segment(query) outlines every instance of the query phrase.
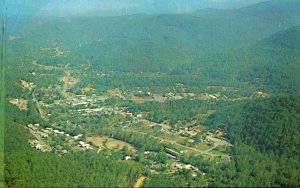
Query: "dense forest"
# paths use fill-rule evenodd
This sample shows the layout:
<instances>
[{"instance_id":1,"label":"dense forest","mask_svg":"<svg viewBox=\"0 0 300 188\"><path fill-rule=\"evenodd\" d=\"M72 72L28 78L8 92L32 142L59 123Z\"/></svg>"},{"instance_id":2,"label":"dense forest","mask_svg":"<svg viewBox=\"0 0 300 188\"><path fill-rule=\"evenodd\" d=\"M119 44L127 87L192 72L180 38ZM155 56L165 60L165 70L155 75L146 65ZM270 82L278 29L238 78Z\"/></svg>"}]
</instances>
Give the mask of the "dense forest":
<instances>
[{"instance_id":1,"label":"dense forest","mask_svg":"<svg viewBox=\"0 0 300 188\"><path fill-rule=\"evenodd\" d=\"M299 104L299 96L287 95L289 96L274 97L267 100L263 100L261 99L249 102L242 105L231 107L228 109L221 110L209 117L207 123L214 126L218 126L223 128L228 132L228 136L234 143L239 141L252 146L258 150L264 152L273 152L278 155L285 154L292 156L299 156L298 148L299 146Z\"/></svg>"},{"instance_id":2,"label":"dense forest","mask_svg":"<svg viewBox=\"0 0 300 188\"><path fill-rule=\"evenodd\" d=\"M271 186L277 185L286 186L294 185L300 179L293 174L299 174L299 164L298 159L300 154L298 150L299 146L299 134L300 124L299 113L300 99L298 95L288 95L286 96L278 96L267 99L259 99L228 107L218 111L207 118L205 124L214 127L221 127L225 129L228 134L227 136L235 145L233 151L235 158L236 168L237 172L243 171L253 177L257 175L255 171L259 169L260 173L269 173L268 178ZM255 166L263 162L264 166ZM251 168L246 165L253 165Z\"/></svg>"},{"instance_id":3,"label":"dense forest","mask_svg":"<svg viewBox=\"0 0 300 188\"><path fill-rule=\"evenodd\" d=\"M0 124L6 126L0 126L0 147L0 161L4 160L4 172L0 174L0 178L7 187L133 187L141 178L143 187L217 187L226 186L243 187L247 186L264 187L292 187L300 185L300 115L300 19L300 0L273 0L237 9L204 9L190 13L170 14L143 14L119 16L69 17L30 17L16 29L7 29L8 34L0 41L5 41L5 48L0 51L6 60L1 66L1 90ZM51 151L44 151L29 143L33 140L49 145ZM9 15L8 20L13 22L19 18ZM84 149L85 145L93 149ZM48 138L39 137L37 133Z\"/></svg>"}]
</instances>

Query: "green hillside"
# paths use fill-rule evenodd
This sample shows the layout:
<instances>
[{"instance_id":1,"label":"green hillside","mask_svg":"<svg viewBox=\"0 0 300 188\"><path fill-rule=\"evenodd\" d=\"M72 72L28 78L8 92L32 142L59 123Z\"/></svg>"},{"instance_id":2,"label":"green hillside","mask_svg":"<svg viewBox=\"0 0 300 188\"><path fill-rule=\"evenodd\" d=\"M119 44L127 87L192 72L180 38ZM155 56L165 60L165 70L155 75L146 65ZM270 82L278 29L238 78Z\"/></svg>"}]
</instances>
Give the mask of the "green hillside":
<instances>
[{"instance_id":1,"label":"green hillside","mask_svg":"<svg viewBox=\"0 0 300 188\"><path fill-rule=\"evenodd\" d=\"M300 44L299 37L299 26L295 26L282 31L280 31L261 41L252 47L250 51L251 53L250 59L247 60L248 68L242 71L239 78L242 80L246 80L267 89L272 90L280 90L286 92L299 93L299 88L300 86L298 80L300 80L299 74L296 74L300 68L300 64L298 60L300 57L300 53L299 48Z\"/></svg>"},{"instance_id":2,"label":"green hillside","mask_svg":"<svg viewBox=\"0 0 300 188\"><path fill-rule=\"evenodd\" d=\"M279 32L274 35L270 37L265 40L265 45L271 46L275 48L280 48L293 50L299 54L300 35L300 26L295 26Z\"/></svg>"},{"instance_id":3,"label":"green hillside","mask_svg":"<svg viewBox=\"0 0 300 188\"><path fill-rule=\"evenodd\" d=\"M234 142L243 142L246 144L250 145L263 152L271 151L277 154L285 154L291 156L300 156L298 149L299 145L299 125L300 97L291 95L293 96L284 96L274 97L267 99L262 99L246 102L246 103L236 107L231 107L228 109L220 110L219 112L212 115L208 118L208 123L212 126L222 127L226 129L229 134L228 137Z\"/></svg>"},{"instance_id":4,"label":"green hillside","mask_svg":"<svg viewBox=\"0 0 300 188\"><path fill-rule=\"evenodd\" d=\"M192 14L136 15L117 17L81 17L60 19L51 17L42 19L34 17L24 25L19 34L21 38L16 47L14 43L11 44L13 48L20 49L21 53L25 48L30 51L41 48L61 46L62 50L69 51L69 57L58 57L52 60L47 59L47 56L42 57L33 54L32 58L47 64L69 64L73 66L82 64L88 60L92 63L92 70L127 72L164 72L169 74L184 75L189 80L208 81L212 84L233 85L246 85L250 84L272 92L299 92L299 83L293 81L298 79L298 74L293 74L299 66L297 61L298 55L291 51L277 48L267 49L261 42L272 36L282 38L275 33L281 33L295 26L300 24L298 7L300 6L298 0L287 3L283 1L274 1L234 10L202 10ZM297 47L297 40L292 39L292 35L286 34ZM199 76L189 79L191 72ZM290 62L283 66L283 62Z\"/></svg>"},{"instance_id":5,"label":"green hillside","mask_svg":"<svg viewBox=\"0 0 300 188\"><path fill-rule=\"evenodd\" d=\"M238 105L225 108L213 114L206 120L205 124L212 127L224 128L228 134L227 138L231 140L235 145L233 152L235 155L235 167L238 174L249 174L251 178L247 180L240 180L252 185L252 183L260 181L258 176L262 175L269 179L271 184L262 183L259 185L272 186L290 186L299 182L299 177L295 176L299 171L299 163L298 159L300 155L298 148L300 144L299 140L300 124L299 112L300 100L299 96L292 96L279 96L266 99L260 99L252 101L248 101ZM237 177L242 178L238 175Z\"/></svg>"}]
</instances>

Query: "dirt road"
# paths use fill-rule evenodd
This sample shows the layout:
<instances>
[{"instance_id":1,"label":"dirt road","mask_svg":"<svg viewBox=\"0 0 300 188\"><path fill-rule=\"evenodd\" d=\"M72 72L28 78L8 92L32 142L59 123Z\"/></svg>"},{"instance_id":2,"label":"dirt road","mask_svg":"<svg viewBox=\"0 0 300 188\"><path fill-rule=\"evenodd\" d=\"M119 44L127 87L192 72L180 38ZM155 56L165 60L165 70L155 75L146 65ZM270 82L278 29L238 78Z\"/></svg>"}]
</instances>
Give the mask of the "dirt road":
<instances>
[{"instance_id":1,"label":"dirt road","mask_svg":"<svg viewBox=\"0 0 300 188\"><path fill-rule=\"evenodd\" d=\"M138 188L142 187L143 184L146 178L145 176L141 176L136 182L134 186L134 188Z\"/></svg>"}]
</instances>

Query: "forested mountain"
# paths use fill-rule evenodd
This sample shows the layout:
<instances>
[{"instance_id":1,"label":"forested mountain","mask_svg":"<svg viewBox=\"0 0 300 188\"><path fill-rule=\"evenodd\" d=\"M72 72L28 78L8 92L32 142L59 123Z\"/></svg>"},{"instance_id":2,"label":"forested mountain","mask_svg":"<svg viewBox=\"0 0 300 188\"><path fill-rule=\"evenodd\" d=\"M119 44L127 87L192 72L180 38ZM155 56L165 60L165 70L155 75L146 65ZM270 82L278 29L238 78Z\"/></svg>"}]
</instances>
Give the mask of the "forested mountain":
<instances>
[{"instance_id":1,"label":"forested mountain","mask_svg":"<svg viewBox=\"0 0 300 188\"><path fill-rule=\"evenodd\" d=\"M227 10L201 10L196 13L151 15L142 14L117 17L73 17L58 19L60 18L50 17L42 18L33 16L23 25L26 29L19 28L19 34L46 38L48 39L35 44L55 39L65 45L70 44L69 48L78 46L80 42L83 45L101 38L101 41L116 39L124 40L129 39L133 42L143 39L146 43L151 39L161 39L168 36L180 45L180 41L185 41L192 44L196 47L210 48L215 47L228 47L228 44L236 45L242 42L246 43L258 41L270 35L295 25L299 24L299 1L291 1L288 3L285 1L270 1L248 7L239 9ZM70 40L77 38L73 41L79 43L73 46ZM160 40L160 44L171 40L170 39ZM121 42L117 47L123 47ZM31 23L35 26L30 28ZM170 45L170 43L165 44Z\"/></svg>"},{"instance_id":2,"label":"forested mountain","mask_svg":"<svg viewBox=\"0 0 300 188\"><path fill-rule=\"evenodd\" d=\"M284 1L271 1L244 8L231 10L216 10L208 9L189 14L137 15L114 17L82 17L58 18L49 17L41 18L33 17L19 27L18 41L13 41L9 44L16 52L24 54L23 57L27 58L28 54L32 54L33 58L48 65L55 64L75 66L90 62L92 70L127 72L161 72L173 75L168 78L173 84L180 81L192 87L200 83L221 85L250 87L254 86L270 92L294 92L299 93L299 82L294 81L299 79L297 72L299 66L297 53L283 48L275 48L272 44L268 45L270 36L285 32L300 24L298 7L300 1L292 1L288 3ZM34 54L30 50L58 46L68 52L68 57L57 57L53 59L47 59L47 56L41 56ZM128 86L126 83L114 84ZM297 45L295 40L291 39ZM183 75L185 79L181 80Z\"/></svg>"},{"instance_id":3,"label":"forested mountain","mask_svg":"<svg viewBox=\"0 0 300 188\"><path fill-rule=\"evenodd\" d=\"M280 90L286 92L299 93L299 82L295 81L300 79L296 71L300 69L300 64L298 60L300 56L299 48L300 44L299 39L299 26L295 26L278 32L262 40L251 47L247 52L251 56L244 56L244 61L246 65L239 74L238 79L250 82L256 85L266 89L273 90Z\"/></svg>"},{"instance_id":4,"label":"forested mountain","mask_svg":"<svg viewBox=\"0 0 300 188\"><path fill-rule=\"evenodd\" d=\"M294 53L298 53L299 55L300 36L300 25L289 28L288 28L273 35L264 40L264 44L270 47L277 48L289 49L294 51Z\"/></svg>"},{"instance_id":5,"label":"forested mountain","mask_svg":"<svg viewBox=\"0 0 300 188\"><path fill-rule=\"evenodd\" d=\"M273 47L265 51L266 45L261 42L269 39L271 35L278 38L276 32L282 33L300 24L299 13L300 1L294 1L270 1L244 8L229 10L216 10L208 9L189 14L135 15L116 17L73 17L61 19L48 17L42 19L33 17L20 28L18 45L14 48L25 48L30 49L61 46L64 50L71 51L68 60L74 62L70 65L85 63L87 58L97 70L111 71L132 72L138 71L147 72L165 72L175 74L184 74L190 72L203 76L208 80L212 80L227 85L231 85L240 81L250 83L268 90L284 90L290 92L298 92L298 82L291 83L290 80L297 80L297 74L292 73L299 67L297 60L297 53ZM66 64L66 58L57 58L53 61L45 60L46 64ZM297 40L292 40L297 47ZM282 65L284 61L290 63ZM234 83L228 81L234 79ZM289 38L293 36L286 34ZM40 56L36 59L42 60ZM276 50L283 50L278 53ZM274 56L275 52L279 56Z\"/></svg>"},{"instance_id":6,"label":"forested mountain","mask_svg":"<svg viewBox=\"0 0 300 188\"><path fill-rule=\"evenodd\" d=\"M248 101L238 105L225 108L213 114L206 120L205 124L215 128L224 128L228 134L227 138L231 140L236 146L233 152L237 154L235 159L237 171L244 173L256 174L250 166L246 167L247 165L251 165L255 166L264 161L268 163L273 160L278 160L277 164L271 162L272 167L260 168L262 174L274 171L276 173L272 175L268 175L273 185L278 184L282 186L288 186L296 182L299 182L299 178L292 175L299 173L299 162L296 162L300 156L299 150L298 150L300 143L299 138L300 126L300 119L299 115L300 109L300 99L298 95L289 95L283 96L272 97L268 99L259 99L252 101ZM288 180L290 175L294 177ZM251 180L247 183L251 184Z\"/></svg>"},{"instance_id":7,"label":"forested mountain","mask_svg":"<svg viewBox=\"0 0 300 188\"><path fill-rule=\"evenodd\" d=\"M208 118L207 123L212 126L225 128L228 133L228 138L235 142L241 142L250 145L263 152L273 152L277 154L284 154L296 157L300 155L298 150L299 146L300 116L299 118L300 106L300 100L299 96L284 96L274 97L267 99L260 99L247 102L238 106L231 107L228 109L221 110Z\"/></svg>"}]
</instances>

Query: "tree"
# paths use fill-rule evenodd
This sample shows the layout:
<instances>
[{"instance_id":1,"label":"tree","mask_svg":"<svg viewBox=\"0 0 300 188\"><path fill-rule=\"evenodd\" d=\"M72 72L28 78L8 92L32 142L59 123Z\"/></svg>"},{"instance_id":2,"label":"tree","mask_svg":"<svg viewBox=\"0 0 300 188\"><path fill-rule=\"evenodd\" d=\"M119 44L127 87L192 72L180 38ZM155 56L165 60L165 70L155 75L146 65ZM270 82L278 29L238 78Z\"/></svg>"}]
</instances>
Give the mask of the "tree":
<instances>
[{"instance_id":1,"label":"tree","mask_svg":"<svg viewBox=\"0 0 300 188\"><path fill-rule=\"evenodd\" d=\"M157 158L158 156L158 161L161 163L166 164L167 160L167 156L165 152L159 152Z\"/></svg>"},{"instance_id":2,"label":"tree","mask_svg":"<svg viewBox=\"0 0 300 188\"><path fill-rule=\"evenodd\" d=\"M197 133L195 137L194 138L194 142L197 143L201 143L202 141L202 133Z\"/></svg>"}]
</instances>

